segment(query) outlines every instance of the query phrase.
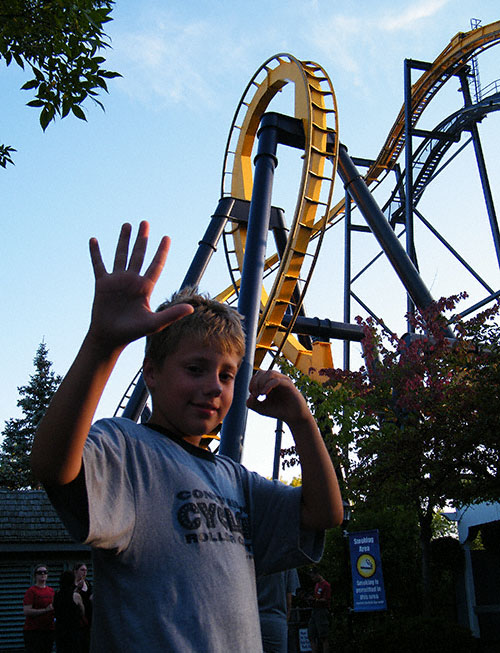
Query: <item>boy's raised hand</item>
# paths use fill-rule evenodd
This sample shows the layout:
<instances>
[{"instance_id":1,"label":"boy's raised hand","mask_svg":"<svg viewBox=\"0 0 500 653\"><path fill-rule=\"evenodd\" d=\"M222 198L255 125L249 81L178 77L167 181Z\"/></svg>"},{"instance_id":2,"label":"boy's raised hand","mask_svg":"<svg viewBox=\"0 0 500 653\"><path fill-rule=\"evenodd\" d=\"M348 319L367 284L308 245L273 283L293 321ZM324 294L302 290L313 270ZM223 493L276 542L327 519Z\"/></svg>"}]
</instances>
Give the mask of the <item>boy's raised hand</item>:
<instances>
[{"instance_id":1,"label":"boy's raised hand","mask_svg":"<svg viewBox=\"0 0 500 653\"><path fill-rule=\"evenodd\" d=\"M107 272L101 256L97 240L93 238L90 242L90 250L95 278L95 293L90 327L72 365L55 394L48 409L38 427L31 454L32 473L40 481L50 486L65 485L76 479L81 470L84 446L100 399L110 375L120 354L127 344L145 335L159 331L170 323L192 312L194 308L185 304L176 305L158 313L151 312L149 301L151 294L164 266L170 242L166 237L162 239L151 263L142 276L140 271L144 261L148 237L149 227L148 222L142 222L129 259L129 247L131 228L129 224L123 224L118 242L112 272Z\"/></svg>"},{"instance_id":2,"label":"boy's raised hand","mask_svg":"<svg viewBox=\"0 0 500 653\"><path fill-rule=\"evenodd\" d=\"M283 420L291 427L298 422L311 420L312 416L304 398L295 386L290 378L274 370L258 370L251 379L249 386L250 395L247 401L247 406L259 414Z\"/></svg>"},{"instance_id":3,"label":"boy's raised hand","mask_svg":"<svg viewBox=\"0 0 500 653\"><path fill-rule=\"evenodd\" d=\"M102 259L97 239L91 238L89 245L95 280L95 292L89 336L100 346L111 350L124 347L131 342L139 338L159 331L171 323L191 313L194 309L188 304L179 304L158 313L153 312L150 307L150 298L155 285L164 267L170 244L169 237L163 237L151 263L142 276L140 271L144 261L148 241L149 223L142 221L129 259L129 245L132 225L126 223L122 226L116 249L112 272L107 272Z\"/></svg>"}]
</instances>

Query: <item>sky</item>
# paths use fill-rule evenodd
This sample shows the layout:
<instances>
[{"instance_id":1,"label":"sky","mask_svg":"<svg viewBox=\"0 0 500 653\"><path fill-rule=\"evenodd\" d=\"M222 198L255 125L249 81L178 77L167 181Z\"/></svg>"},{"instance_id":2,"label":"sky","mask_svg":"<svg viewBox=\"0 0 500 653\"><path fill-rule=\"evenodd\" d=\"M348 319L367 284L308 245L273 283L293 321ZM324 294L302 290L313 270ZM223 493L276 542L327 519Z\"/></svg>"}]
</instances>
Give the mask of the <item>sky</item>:
<instances>
[{"instance_id":1,"label":"sky","mask_svg":"<svg viewBox=\"0 0 500 653\"><path fill-rule=\"evenodd\" d=\"M30 93L19 90L27 75L0 60L0 141L15 148L15 165L0 171L0 191L3 229L0 290L3 308L0 395L0 423L19 415L17 387L28 383L37 346L44 339L56 374L66 373L88 328L93 291L93 278L88 253L88 238L98 237L105 260L111 259L121 222L151 221L151 252L163 233L172 237L170 256L151 303L158 304L179 286L219 199L224 151L233 115L247 83L265 61L280 51L321 64L331 78L338 104L340 138L352 156L375 159L403 103L403 59L433 61L457 32L469 31L471 17L485 25L500 19L497 0L378 0L279 0L246 2L219 0L117 0L107 31L112 47L105 52L107 67L123 76L109 82L109 94L101 97L106 111L87 103L87 123L70 116L41 131L36 110L26 106ZM485 213L473 152L469 145L428 189L418 207L481 273L494 289L499 289L498 268ZM342 321L344 247L342 225L327 232L305 305L308 315ZM435 298L468 289L473 302L482 298L485 292L461 272L421 227L415 228L421 275ZM393 328L404 332L405 299L399 283L383 261L366 272L356 289ZM268 477L272 472L274 421L249 417L243 463ZM112 414L141 364L143 344L134 342L122 356L99 406L97 418ZM277 168L273 203L292 217L299 179L292 157L285 152ZM498 161L500 116L492 113L479 127L495 199L500 192ZM418 126L430 129L462 106L457 81L451 81L430 104ZM214 295L230 284L222 246L213 258L200 289ZM500 50L494 47L478 57L481 85L500 79ZM367 234L355 234L353 241L353 268L360 269L378 247ZM278 110L293 115L293 105L284 91ZM342 365L340 345L334 344L335 365ZM342 183L337 178L335 198L343 197ZM352 315L364 315L362 308L353 306Z\"/></svg>"}]
</instances>

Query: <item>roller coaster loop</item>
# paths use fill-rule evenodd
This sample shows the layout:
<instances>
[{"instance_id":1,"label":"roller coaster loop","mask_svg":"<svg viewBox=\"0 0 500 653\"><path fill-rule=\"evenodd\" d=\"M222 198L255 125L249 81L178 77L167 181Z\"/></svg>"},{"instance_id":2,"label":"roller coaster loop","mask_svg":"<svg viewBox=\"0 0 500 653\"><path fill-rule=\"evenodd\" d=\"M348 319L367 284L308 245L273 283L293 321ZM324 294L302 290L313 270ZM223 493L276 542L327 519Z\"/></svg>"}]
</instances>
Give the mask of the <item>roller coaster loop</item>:
<instances>
[{"instance_id":1,"label":"roller coaster loop","mask_svg":"<svg viewBox=\"0 0 500 653\"><path fill-rule=\"evenodd\" d=\"M274 234L276 251L262 260L262 278L271 280L266 289L260 280L256 298L258 318L256 328L253 366L259 367L268 359L272 366L278 355L283 355L302 371L314 375L314 370L333 364L328 342L312 342L307 335L293 335L307 330L303 307L304 297L312 277L325 232L349 214L356 185L362 184L372 193L390 173L396 174L397 182L387 202L377 214L376 221L382 216L392 229L400 222L408 231L408 211L424 219L415 208L425 190L441 171L440 165L451 146L459 140L463 132L470 132L473 139L475 126L487 113L500 109L500 94L496 91L473 104L465 89L469 67L480 54L500 41L500 21L455 36L432 63L407 60L407 67L421 71L418 80L409 86L409 93L376 159L367 163L367 172L347 181L352 190L332 208L333 188L339 162L340 141L336 98L330 79L320 65L283 53L271 57L257 71L248 84L237 107L230 129L224 156L220 201L182 286L198 283L222 235L231 284L216 297L221 301L234 302L239 297L244 269L245 253L249 247L249 217L252 213L254 182L251 159L257 140L259 127L273 98L289 83L294 88L294 117L288 117L298 136L278 141L302 150L303 163L294 216L287 231L282 212L274 207L266 208L269 228ZM445 119L431 133L417 129L417 123L430 102L449 80L458 76L461 80L466 105ZM142 379L139 374L128 388L117 410L137 419L145 406L146 395ZM344 310L345 324L321 324L322 333L339 334L346 340L360 339L359 333L348 322L349 311ZM414 263L413 243L407 240L406 257ZM493 207L488 210L493 233L495 238L496 218ZM487 186L487 176L477 156L483 187ZM405 168L402 172L399 157L404 150L408 153ZM413 153L411 141L414 136L424 139ZM478 278L491 297L496 296L491 285ZM383 245L382 249L389 258L395 245ZM419 301L428 302L427 290L423 288ZM409 200L405 197L405 189L412 188ZM500 262L500 235L496 244ZM398 256L406 267L408 263L398 252ZM408 293L414 296L400 275ZM347 294L354 296L348 284ZM408 170L412 184L408 185Z\"/></svg>"}]
</instances>

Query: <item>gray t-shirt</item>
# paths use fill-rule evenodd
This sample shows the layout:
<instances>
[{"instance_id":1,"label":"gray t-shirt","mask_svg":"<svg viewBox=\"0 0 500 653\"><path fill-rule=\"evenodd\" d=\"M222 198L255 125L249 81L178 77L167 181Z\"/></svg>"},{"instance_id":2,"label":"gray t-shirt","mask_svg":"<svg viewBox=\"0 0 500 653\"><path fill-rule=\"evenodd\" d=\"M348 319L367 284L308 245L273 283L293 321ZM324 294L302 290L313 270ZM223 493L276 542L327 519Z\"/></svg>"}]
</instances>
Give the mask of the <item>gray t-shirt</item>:
<instances>
[{"instance_id":1,"label":"gray t-shirt","mask_svg":"<svg viewBox=\"0 0 500 653\"><path fill-rule=\"evenodd\" d=\"M69 531L76 539L92 545L95 584L93 617L92 650L96 653L154 653L200 651L207 653L254 653L262 650L256 597L255 576L318 561L322 553L324 534L300 530L300 488L292 488L263 478L224 456L216 456L152 428L121 418L98 421L92 428L84 449L83 476L70 487L48 489L49 495ZM82 500L75 501L83 487L88 505L88 520L83 517Z\"/></svg>"}]
</instances>

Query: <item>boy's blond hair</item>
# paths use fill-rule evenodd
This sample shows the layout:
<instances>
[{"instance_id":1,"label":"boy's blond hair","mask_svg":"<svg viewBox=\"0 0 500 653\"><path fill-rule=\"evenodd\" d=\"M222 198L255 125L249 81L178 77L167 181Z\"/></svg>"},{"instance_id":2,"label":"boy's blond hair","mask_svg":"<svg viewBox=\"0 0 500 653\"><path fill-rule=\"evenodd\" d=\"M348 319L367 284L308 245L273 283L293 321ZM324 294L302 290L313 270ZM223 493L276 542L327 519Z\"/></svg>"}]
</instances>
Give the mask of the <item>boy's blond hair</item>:
<instances>
[{"instance_id":1,"label":"boy's blond hair","mask_svg":"<svg viewBox=\"0 0 500 653\"><path fill-rule=\"evenodd\" d=\"M175 293L170 300L163 303L157 308L157 312L177 304L184 303L192 305L195 309L193 313L173 323L157 333L147 337L146 342L145 357L152 361L155 365L161 365L167 356L176 350L181 340L186 337L200 342L208 346L217 347L224 352L234 352L241 360L245 352L245 337L242 325L242 317L237 311L226 304L221 303L197 292L196 288L187 288Z\"/></svg>"}]
</instances>

